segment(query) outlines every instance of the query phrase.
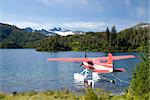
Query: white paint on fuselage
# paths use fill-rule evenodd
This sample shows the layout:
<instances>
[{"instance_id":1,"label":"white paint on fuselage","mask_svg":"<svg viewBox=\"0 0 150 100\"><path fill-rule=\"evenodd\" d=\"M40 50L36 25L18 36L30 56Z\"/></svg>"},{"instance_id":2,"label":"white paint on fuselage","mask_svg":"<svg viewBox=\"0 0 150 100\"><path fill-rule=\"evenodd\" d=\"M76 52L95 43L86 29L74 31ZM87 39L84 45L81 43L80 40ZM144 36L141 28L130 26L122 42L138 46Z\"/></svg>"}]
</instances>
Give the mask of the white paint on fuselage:
<instances>
[{"instance_id":1,"label":"white paint on fuselage","mask_svg":"<svg viewBox=\"0 0 150 100\"><path fill-rule=\"evenodd\" d=\"M86 66L90 66L87 62L83 62L84 65Z\"/></svg>"},{"instance_id":2,"label":"white paint on fuselage","mask_svg":"<svg viewBox=\"0 0 150 100\"><path fill-rule=\"evenodd\" d=\"M101 65L96 65L98 64L91 65L86 62L84 62L82 63L86 66L90 66L94 68L96 70L109 70L109 72L113 72L113 68L106 67ZM109 66L114 66L111 64L106 64Z\"/></svg>"},{"instance_id":3,"label":"white paint on fuselage","mask_svg":"<svg viewBox=\"0 0 150 100\"><path fill-rule=\"evenodd\" d=\"M93 65L94 69L99 70L109 70L109 72L113 72L113 68L109 68L104 66L98 65Z\"/></svg>"}]
</instances>

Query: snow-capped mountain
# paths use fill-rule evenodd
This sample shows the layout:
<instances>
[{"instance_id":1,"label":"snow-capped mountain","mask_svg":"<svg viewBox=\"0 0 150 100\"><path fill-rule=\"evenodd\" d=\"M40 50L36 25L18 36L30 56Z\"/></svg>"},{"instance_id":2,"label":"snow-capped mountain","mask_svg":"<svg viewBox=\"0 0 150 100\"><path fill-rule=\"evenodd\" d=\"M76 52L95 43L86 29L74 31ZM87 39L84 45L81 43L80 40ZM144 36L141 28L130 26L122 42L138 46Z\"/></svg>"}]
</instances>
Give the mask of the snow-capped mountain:
<instances>
[{"instance_id":1,"label":"snow-capped mountain","mask_svg":"<svg viewBox=\"0 0 150 100\"><path fill-rule=\"evenodd\" d=\"M56 34L64 36L77 34L81 34L85 33L81 31L73 31L65 29L59 27L57 28L55 27L51 29L47 30L43 29L39 30L35 29L37 30L33 30L32 28L28 27L22 30L25 30L23 31L30 32L37 32L46 36L49 36L56 35Z\"/></svg>"},{"instance_id":2,"label":"snow-capped mountain","mask_svg":"<svg viewBox=\"0 0 150 100\"><path fill-rule=\"evenodd\" d=\"M46 36L57 35L55 33L47 31L48 30L43 29L39 30L35 29L35 30L29 27L22 29L23 31L28 32L36 32L42 34Z\"/></svg>"},{"instance_id":3,"label":"snow-capped mountain","mask_svg":"<svg viewBox=\"0 0 150 100\"><path fill-rule=\"evenodd\" d=\"M42 34L46 36L49 36L56 35L56 33L50 32L44 29L40 29L42 30L36 30L33 32L37 32Z\"/></svg>"},{"instance_id":4,"label":"snow-capped mountain","mask_svg":"<svg viewBox=\"0 0 150 100\"><path fill-rule=\"evenodd\" d=\"M134 28L142 28L149 27L150 29L150 23L140 23L136 25L135 24Z\"/></svg>"},{"instance_id":5,"label":"snow-capped mountain","mask_svg":"<svg viewBox=\"0 0 150 100\"><path fill-rule=\"evenodd\" d=\"M33 32L33 29L29 27L27 27L23 29L23 31L28 32Z\"/></svg>"},{"instance_id":6,"label":"snow-capped mountain","mask_svg":"<svg viewBox=\"0 0 150 100\"><path fill-rule=\"evenodd\" d=\"M64 36L78 34L83 34L85 32L79 31L73 31L65 29L58 27L59 28L54 27L54 28L49 30L49 32L51 32Z\"/></svg>"}]
</instances>

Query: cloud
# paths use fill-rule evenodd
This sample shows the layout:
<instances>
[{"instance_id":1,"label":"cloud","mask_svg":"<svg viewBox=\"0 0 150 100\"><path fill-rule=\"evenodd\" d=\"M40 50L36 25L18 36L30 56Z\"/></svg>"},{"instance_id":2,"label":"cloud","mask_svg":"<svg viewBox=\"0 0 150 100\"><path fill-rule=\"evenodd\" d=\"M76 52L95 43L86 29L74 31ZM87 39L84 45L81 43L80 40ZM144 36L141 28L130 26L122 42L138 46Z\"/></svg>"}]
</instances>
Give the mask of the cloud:
<instances>
[{"instance_id":1,"label":"cloud","mask_svg":"<svg viewBox=\"0 0 150 100\"><path fill-rule=\"evenodd\" d=\"M38 1L45 5L49 7L52 6L57 6L55 7L59 6L70 7L75 7L84 6L88 4L88 0L36 0Z\"/></svg>"},{"instance_id":2,"label":"cloud","mask_svg":"<svg viewBox=\"0 0 150 100\"><path fill-rule=\"evenodd\" d=\"M49 23L40 23L25 21L21 21L17 22L16 20L16 22L6 21L2 23L5 23L17 26L17 27L22 28L30 27L34 29L48 29L53 27L53 25Z\"/></svg>"},{"instance_id":3,"label":"cloud","mask_svg":"<svg viewBox=\"0 0 150 100\"><path fill-rule=\"evenodd\" d=\"M67 22L69 23L65 23L64 22L63 27L74 29L78 29L91 30L104 29L102 28L106 27L107 24L104 22Z\"/></svg>"},{"instance_id":4,"label":"cloud","mask_svg":"<svg viewBox=\"0 0 150 100\"><path fill-rule=\"evenodd\" d=\"M144 7L138 7L137 10L137 15L141 17L145 15L146 12Z\"/></svg>"},{"instance_id":5,"label":"cloud","mask_svg":"<svg viewBox=\"0 0 150 100\"><path fill-rule=\"evenodd\" d=\"M10 22L6 21L8 22L4 21L6 22L2 22L5 23L17 26L17 27L22 28L30 27L34 29L44 29L48 30L54 27L60 27L69 29L74 30L80 30L84 31L89 30L91 31L96 30L101 30L106 28L107 24L104 22L80 22L82 21L76 22L61 22L63 23L53 22L53 23L51 22L47 23L49 22L44 23L40 23L25 21L14 22L8 21Z\"/></svg>"}]
</instances>

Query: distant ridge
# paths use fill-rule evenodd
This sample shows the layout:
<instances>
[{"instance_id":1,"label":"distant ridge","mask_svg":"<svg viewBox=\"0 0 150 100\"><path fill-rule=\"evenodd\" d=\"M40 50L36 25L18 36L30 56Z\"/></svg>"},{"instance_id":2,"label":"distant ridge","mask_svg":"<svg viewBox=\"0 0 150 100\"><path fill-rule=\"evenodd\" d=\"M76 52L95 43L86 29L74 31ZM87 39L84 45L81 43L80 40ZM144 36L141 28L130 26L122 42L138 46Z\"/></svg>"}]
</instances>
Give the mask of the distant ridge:
<instances>
[{"instance_id":1,"label":"distant ridge","mask_svg":"<svg viewBox=\"0 0 150 100\"><path fill-rule=\"evenodd\" d=\"M135 25L128 28L126 28L120 31L120 32L124 32L123 31L132 29L136 30L143 29L149 29L150 31L150 23L146 23L142 22L140 23Z\"/></svg>"},{"instance_id":2,"label":"distant ridge","mask_svg":"<svg viewBox=\"0 0 150 100\"><path fill-rule=\"evenodd\" d=\"M13 25L6 24L2 23L0 23L0 48L34 48L38 45L38 41L44 38L45 36L41 34L34 32L33 33L31 28L26 28L26 30L22 29L19 28Z\"/></svg>"},{"instance_id":3,"label":"distant ridge","mask_svg":"<svg viewBox=\"0 0 150 100\"><path fill-rule=\"evenodd\" d=\"M140 23L134 26L135 28L139 28L150 27L150 23Z\"/></svg>"},{"instance_id":4,"label":"distant ridge","mask_svg":"<svg viewBox=\"0 0 150 100\"><path fill-rule=\"evenodd\" d=\"M61 28L59 27L55 27L51 29L47 30L46 29L36 30L38 29L33 30L32 28L28 27L26 28L24 28L23 31L28 32L37 32L43 35L48 36L56 35L57 34L63 36L71 35L78 34L82 34L85 32L81 31L73 31L66 29Z\"/></svg>"}]
</instances>

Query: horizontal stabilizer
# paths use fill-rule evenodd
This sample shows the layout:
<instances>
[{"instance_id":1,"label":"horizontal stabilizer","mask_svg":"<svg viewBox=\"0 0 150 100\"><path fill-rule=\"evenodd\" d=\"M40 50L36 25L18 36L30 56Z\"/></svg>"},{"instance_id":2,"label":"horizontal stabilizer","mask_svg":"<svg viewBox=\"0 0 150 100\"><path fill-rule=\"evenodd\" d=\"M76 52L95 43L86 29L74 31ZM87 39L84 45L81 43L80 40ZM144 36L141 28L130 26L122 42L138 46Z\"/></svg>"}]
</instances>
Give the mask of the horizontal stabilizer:
<instances>
[{"instance_id":1,"label":"horizontal stabilizer","mask_svg":"<svg viewBox=\"0 0 150 100\"><path fill-rule=\"evenodd\" d=\"M115 72L125 72L125 69L123 68L116 68L112 71Z\"/></svg>"}]
</instances>

